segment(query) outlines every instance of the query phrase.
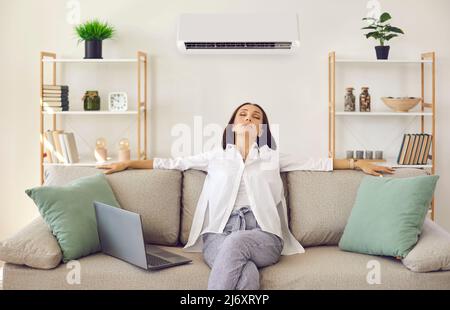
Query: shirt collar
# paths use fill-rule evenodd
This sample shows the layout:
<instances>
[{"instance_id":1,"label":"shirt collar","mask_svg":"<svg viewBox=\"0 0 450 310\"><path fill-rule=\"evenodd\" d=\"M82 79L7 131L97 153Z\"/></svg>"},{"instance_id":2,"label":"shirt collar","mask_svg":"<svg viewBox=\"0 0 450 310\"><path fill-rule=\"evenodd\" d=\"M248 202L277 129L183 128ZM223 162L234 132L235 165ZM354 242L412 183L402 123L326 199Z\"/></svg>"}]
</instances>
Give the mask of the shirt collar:
<instances>
[{"instance_id":1,"label":"shirt collar","mask_svg":"<svg viewBox=\"0 0 450 310\"><path fill-rule=\"evenodd\" d=\"M247 158L246 163L249 163L258 157L260 152L260 149L256 141L250 146L249 151ZM235 153L238 152L239 152L236 145L234 144L229 143L226 147L226 151L231 151L231 150L235 151L231 153L237 154Z\"/></svg>"},{"instance_id":2,"label":"shirt collar","mask_svg":"<svg viewBox=\"0 0 450 310\"><path fill-rule=\"evenodd\" d=\"M226 149L237 149L236 145L231 143L229 143L226 145ZM256 141L250 146L249 150L251 150L255 148L259 150L259 147Z\"/></svg>"}]
</instances>

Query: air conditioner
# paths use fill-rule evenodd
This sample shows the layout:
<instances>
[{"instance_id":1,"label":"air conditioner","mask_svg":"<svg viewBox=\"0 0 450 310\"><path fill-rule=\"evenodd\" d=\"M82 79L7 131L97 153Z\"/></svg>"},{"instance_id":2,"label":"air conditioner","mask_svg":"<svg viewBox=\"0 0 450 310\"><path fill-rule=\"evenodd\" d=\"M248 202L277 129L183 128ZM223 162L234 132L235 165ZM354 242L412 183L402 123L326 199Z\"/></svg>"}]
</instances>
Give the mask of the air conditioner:
<instances>
[{"instance_id":1,"label":"air conditioner","mask_svg":"<svg viewBox=\"0 0 450 310\"><path fill-rule=\"evenodd\" d=\"M292 54L299 47L299 37L297 15L292 13L280 14L253 14L238 13L234 14L183 14L179 17L177 33L177 45L179 50L187 54Z\"/></svg>"}]
</instances>

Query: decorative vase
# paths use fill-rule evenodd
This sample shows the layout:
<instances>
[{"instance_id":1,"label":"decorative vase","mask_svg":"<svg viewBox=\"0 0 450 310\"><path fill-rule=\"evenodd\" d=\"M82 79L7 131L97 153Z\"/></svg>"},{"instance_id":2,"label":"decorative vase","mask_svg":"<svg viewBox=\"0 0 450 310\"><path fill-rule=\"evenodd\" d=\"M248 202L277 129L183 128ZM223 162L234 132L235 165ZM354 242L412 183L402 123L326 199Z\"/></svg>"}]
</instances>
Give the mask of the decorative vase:
<instances>
[{"instance_id":1,"label":"decorative vase","mask_svg":"<svg viewBox=\"0 0 450 310\"><path fill-rule=\"evenodd\" d=\"M85 95L83 96L84 108L85 111L96 111L100 110L100 98L98 95L98 91L86 91Z\"/></svg>"},{"instance_id":2,"label":"decorative vase","mask_svg":"<svg viewBox=\"0 0 450 310\"><path fill-rule=\"evenodd\" d=\"M102 59L102 40L86 40L85 43L85 59Z\"/></svg>"},{"instance_id":3,"label":"decorative vase","mask_svg":"<svg viewBox=\"0 0 450 310\"><path fill-rule=\"evenodd\" d=\"M355 88L349 87L345 89L347 90L347 92L344 98L344 111L348 112L352 112L355 111L355 97L353 93L353 89Z\"/></svg>"},{"instance_id":4,"label":"decorative vase","mask_svg":"<svg viewBox=\"0 0 450 310\"><path fill-rule=\"evenodd\" d=\"M99 138L96 142L95 154L94 154L96 161L100 163L108 161L107 160L107 151L106 140L103 138Z\"/></svg>"},{"instance_id":5,"label":"decorative vase","mask_svg":"<svg viewBox=\"0 0 450 310\"><path fill-rule=\"evenodd\" d=\"M118 159L120 162L130 160L130 155L129 140L125 138L124 138L120 140L119 145Z\"/></svg>"},{"instance_id":6,"label":"decorative vase","mask_svg":"<svg viewBox=\"0 0 450 310\"><path fill-rule=\"evenodd\" d=\"M379 60L384 60L388 59L389 54L390 46L375 46L376 53L378 61Z\"/></svg>"},{"instance_id":7,"label":"decorative vase","mask_svg":"<svg viewBox=\"0 0 450 310\"><path fill-rule=\"evenodd\" d=\"M368 92L369 87L362 87L362 89L359 100L360 100L360 112L370 112L371 108L371 98L369 93Z\"/></svg>"}]
</instances>

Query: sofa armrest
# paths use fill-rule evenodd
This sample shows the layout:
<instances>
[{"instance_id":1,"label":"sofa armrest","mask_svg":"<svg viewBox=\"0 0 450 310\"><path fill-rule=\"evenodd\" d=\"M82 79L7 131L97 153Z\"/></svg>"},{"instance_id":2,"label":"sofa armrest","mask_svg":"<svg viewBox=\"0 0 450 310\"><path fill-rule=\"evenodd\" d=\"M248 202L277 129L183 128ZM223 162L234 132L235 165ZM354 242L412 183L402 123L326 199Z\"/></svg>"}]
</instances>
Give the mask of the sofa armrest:
<instances>
[{"instance_id":1,"label":"sofa armrest","mask_svg":"<svg viewBox=\"0 0 450 310\"><path fill-rule=\"evenodd\" d=\"M426 219L419 240L415 246L402 261L405 266L412 271L417 272L426 272L442 270L450 270L450 234L438 225L429 219Z\"/></svg>"},{"instance_id":2,"label":"sofa armrest","mask_svg":"<svg viewBox=\"0 0 450 310\"><path fill-rule=\"evenodd\" d=\"M9 263L21 265L26 265L30 267L42 269L50 269L54 268L60 264L62 257L62 252L56 239L51 232L49 228L42 218L38 217L10 238L0 242L0 260Z\"/></svg>"}]
</instances>

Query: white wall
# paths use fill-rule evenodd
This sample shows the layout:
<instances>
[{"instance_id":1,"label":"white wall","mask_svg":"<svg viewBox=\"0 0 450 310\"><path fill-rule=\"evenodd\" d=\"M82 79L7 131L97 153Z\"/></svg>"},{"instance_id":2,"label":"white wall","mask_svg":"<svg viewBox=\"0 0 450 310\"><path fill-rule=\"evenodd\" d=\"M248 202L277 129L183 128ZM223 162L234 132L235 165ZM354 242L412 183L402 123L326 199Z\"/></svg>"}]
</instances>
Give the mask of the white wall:
<instances>
[{"instance_id":1,"label":"white wall","mask_svg":"<svg viewBox=\"0 0 450 310\"><path fill-rule=\"evenodd\" d=\"M366 40L363 35L361 18L367 14L366 1L358 0L335 1L331 0L298 1L282 0L265 1L257 0L173 0L169 1L127 0L116 1L98 0L94 1L81 0L81 20L96 17L107 20L118 28L118 39L104 43L104 57L133 57L138 49L148 51L151 56L150 67L151 79L149 83L151 104L149 130L151 156L170 156L172 138L170 132L174 124L183 123L193 126L195 116L201 115L203 124L225 124L234 108L244 101L257 102L265 108L272 123L280 125L280 143L285 151L307 156L326 157L328 144L327 93L327 53L333 49L342 57L374 57L374 42ZM66 21L66 1L58 0L31 1L27 0L0 0L0 24L2 44L0 49L2 110L0 114L0 161L2 172L0 182L0 239L12 233L36 216L36 208L23 191L39 184L39 120L38 116L39 54L41 50L53 51L62 57L83 57L83 44L77 45L72 28ZM221 55L185 56L175 49L176 19L181 12L272 12L297 12L299 16L301 47L295 56L243 56ZM405 0L389 1L383 0L382 7L393 15L393 24L405 30L406 35L391 41L391 58L417 58L421 52L433 50L437 52L437 174L441 175L436 194L437 221L450 230L450 193L444 190L450 185L450 166L447 158L450 153L448 116L450 95L446 87L450 80L450 43L448 39L450 2L446 0ZM367 83L375 102L382 95L420 95L418 84L418 67L405 66L392 67L346 67L346 71L338 71L337 98L341 99L348 84L358 88ZM98 89L105 104L107 91L126 90L135 99L135 68L126 65L88 66L68 65L60 68L61 81L70 85L72 108L79 106L81 97L85 89ZM369 140L361 140L361 136L349 140L338 134L338 140L345 144L339 152L348 147L357 148L384 149L392 153L397 152L402 129L415 129L399 119L397 123L380 119L369 123L355 123L351 127L356 134L364 124ZM97 136L111 134L111 144L127 133L128 119L116 119L109 128L105 119L69 120L67 125L83 133L90 147ZM89 150L83 143L79 143L83 151Z\"/></svg>"}]
</instances>

